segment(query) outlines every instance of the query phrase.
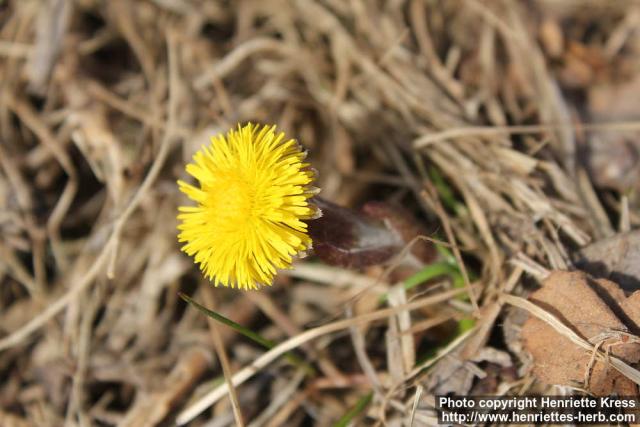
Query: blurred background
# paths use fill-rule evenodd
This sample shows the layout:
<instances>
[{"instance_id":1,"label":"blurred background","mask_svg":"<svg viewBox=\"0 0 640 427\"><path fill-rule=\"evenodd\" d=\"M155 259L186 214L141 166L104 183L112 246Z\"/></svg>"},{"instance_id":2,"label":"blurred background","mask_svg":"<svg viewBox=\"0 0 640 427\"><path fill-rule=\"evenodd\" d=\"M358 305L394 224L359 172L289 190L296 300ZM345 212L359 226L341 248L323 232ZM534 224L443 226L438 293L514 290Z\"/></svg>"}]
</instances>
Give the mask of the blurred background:
<instances>
[{"instance_id":1,"label":"blurred background","mask_svg":"<svg viewBox=\"0 0 640 427\"><path fill-rule=\"evenodd\" d=\"M221 335L232 372L239 372L267 351L263 346L210 319L178 297L180 291L276 344L313 329L317 335L292 347L294 359L279 356L257 367L235 391L244 423L252 426L433 425L433 396L438 393L514 393L540 386L530 378L519 341L501 329L507 312L493 303L504 290L523 296L548 270L568 268L579 249L637 226L640 146L640 6L636 1L472 0L236 0L0 0L0 426L168 426L180 421L195 426L224 426L237 424L226 391L196 411L193 404L224 383L214 344L216 329ZM393 265L351 269L328 266L311 256L277 277L273 287L255 293L212 287L177 244L177 206L190 204L178 190L176 179L188 179L183 167L210 137L247 122L273 123L308 149L325 199L356 209L370 201L383 201L409 212L416 225L441 242L437 272L424 265L395 269ZM336 322L375 311L378 318L323 330ZM445 293L471 284L477 291L473 299ZM379 314L382 310L421 300L424 306Z\"/></svg>"}]
</instances>

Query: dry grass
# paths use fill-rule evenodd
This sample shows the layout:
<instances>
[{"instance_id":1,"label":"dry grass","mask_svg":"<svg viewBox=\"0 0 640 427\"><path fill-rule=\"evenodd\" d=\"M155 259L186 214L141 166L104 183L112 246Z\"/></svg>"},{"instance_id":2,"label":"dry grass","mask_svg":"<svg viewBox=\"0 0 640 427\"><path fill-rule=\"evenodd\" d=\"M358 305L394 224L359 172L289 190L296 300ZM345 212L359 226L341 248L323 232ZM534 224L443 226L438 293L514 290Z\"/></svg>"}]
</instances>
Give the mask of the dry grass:
<instances>
[{"instance_id":1,"label":"dry grass","mask_svg":"<svg viewBox=\"0 0 640 427\"><path fill-rule=\"evenodd\" d=\"M168 425L193 419L193 426L233 425L235 412L227 396L228 384L235 384L240 415L248 426L331 425L371 391L373 399L356 421L364 425L426 425L434 422L433 395L447 390L468 393L488 376L487 366L499 366L494 393L554 392L531 381L498 327L506 302L532 312L587 350L595 347L522 298L530 285L553 269L571 267L571 253L589 242L639 226L636 192L604 191L593 182L578 153L594 132L613 134L640 130L640 122L628 117L592 124L581 103L591 86L627 80L640 70L639 9L635 2L583 2L447 0L371 1L254 0L238 2L191 0L84 0L16 1L0 1L0 391L0 426ZM466 287L455 290L447 278L405 291L400 281L407 275L395 268L346 271L305 259L258 295L214 288L218 311L279 344L268 352L207 318L177 297L180 291L207 302L207 283L176 243L176 207L185 203L174 182L186 176L183 166L209 136L247 121L274 123L308 147L324 198L355 207L370 199L403 204L450 246ZM314 376L280 357L291 349L315 368ZM215 350L218 339L228 355L227 384ZM637 370L612 357L612 365L637 383ZM460 319L475 317L475 328L458 331ZM508 381L509 364L519 368L517 378Z\"/></svg>"}]
</instances>

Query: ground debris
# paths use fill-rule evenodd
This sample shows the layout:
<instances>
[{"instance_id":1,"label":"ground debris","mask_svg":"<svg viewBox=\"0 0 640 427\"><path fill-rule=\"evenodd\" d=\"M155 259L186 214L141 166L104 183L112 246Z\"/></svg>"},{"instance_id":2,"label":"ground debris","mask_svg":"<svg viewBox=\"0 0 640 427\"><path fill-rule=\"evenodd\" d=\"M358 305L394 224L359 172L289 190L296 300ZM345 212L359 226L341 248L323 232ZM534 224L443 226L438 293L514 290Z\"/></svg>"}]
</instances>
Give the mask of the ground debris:
<instances>
[{"instance_id":1,"label":"ground debris","mask_svg":"<svg viewBox=\"0 0 640 427\"><path fill-rule=\"evenodd\" d=\"M289 342L288 352L305 360L302 368L225 326L220 331L236 379L240 408L247 423L257 426L331 425L369 395L372 401L352 422L358 425L434 424L415 403L433 398L432 392L523 394L531 390L518 321L504 308L504 295L524 300L529 285L551 271L577 267L630 290L625 278L639 278L635 232L599 239L640 228L638 172L640 5L632 1L400 0L396 1L168 0L0 0L0 425L171 425L187 412L191 427L232 424L234 416L221 385L221 364L198 353L214 354L212 330L204 314L186 305L179 293L201 302L214 293L221 314L278 345ZM372 251L390 265L330 267L313 254L277 275L273 286L255 294L212 287L177 242L177 207L186 205L175 181L189 179L184 166L212 136L247 123L273 124L308 149L308 162L318 170L320 197L342 206L362 210L392 231L392 251ZM588 304L583 290L561 297L541 289L564 316L565 305L577 305L574 329L604 347L627 339L610 350L632 364L636 355L624 353L636 332L629 321L640 317L635 294L628 298L610 289L615 305L592 292ZM535 352L553 351L557 339L541 326L527 337ZM599 359L587 377L595 387L607 365ZM585 367L561 373L567 381L584 382ZM589 364L589 353L561 343L580 363ZM192 411L196 402L212 392L217 403ZM596 275L582 261L607 267ZM343 329L332 329L339 322L359 322ZM437 305L420 305L443 295Z\"/></svg>"}]
</instances>

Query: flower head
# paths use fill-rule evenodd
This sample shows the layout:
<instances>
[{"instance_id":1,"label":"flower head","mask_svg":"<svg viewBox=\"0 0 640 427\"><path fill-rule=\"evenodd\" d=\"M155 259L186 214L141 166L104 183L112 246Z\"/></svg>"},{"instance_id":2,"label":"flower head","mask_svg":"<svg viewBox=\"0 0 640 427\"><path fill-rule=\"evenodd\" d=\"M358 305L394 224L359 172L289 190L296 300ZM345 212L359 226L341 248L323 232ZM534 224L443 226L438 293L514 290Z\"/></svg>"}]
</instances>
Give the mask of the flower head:
<instances>
[{"instance_id":1,"label":"flower head","mask_svg":"<svg viewBox=\"0 0 640 427\"><path fill-rule=\"evenodd\" d=\"M216 285L252 289L271 284L277 269L291 268L292 257L310 249L312 241L307 232L307 224L302 220L314 217L317 209L308 200L313 194L314 171L304 161L305 153L294 139L285 140L284 132L276 133L276 127L249 124L210 139L212 144L195 153L192 161L185 170L199 182L199 187L178 180L180 190L198 204L179 208L179 242L187 242L181 249L196 260L204 274Z\"/></svg>"}]
</instances>

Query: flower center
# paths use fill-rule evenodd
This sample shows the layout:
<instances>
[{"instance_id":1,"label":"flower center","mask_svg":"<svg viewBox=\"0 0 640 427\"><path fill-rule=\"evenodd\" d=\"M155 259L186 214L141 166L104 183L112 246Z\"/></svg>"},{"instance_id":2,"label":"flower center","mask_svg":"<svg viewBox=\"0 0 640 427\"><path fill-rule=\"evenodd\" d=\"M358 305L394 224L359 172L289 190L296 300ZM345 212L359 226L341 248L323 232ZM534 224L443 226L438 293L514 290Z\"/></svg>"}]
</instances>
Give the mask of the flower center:
<instances>
[{"instance_id":1,"label":"flower center","mask_svg":"<svg viewBox=\"0 0 640 427\"><path fill-rule=\"evenodd\" d=\"M211 193L210 205L214 214L212 219L220 232L234 233L243 229L256 217L256 191L255 184L235 173L217 180L215 189Z\"/></svg>"}]
</instances>

